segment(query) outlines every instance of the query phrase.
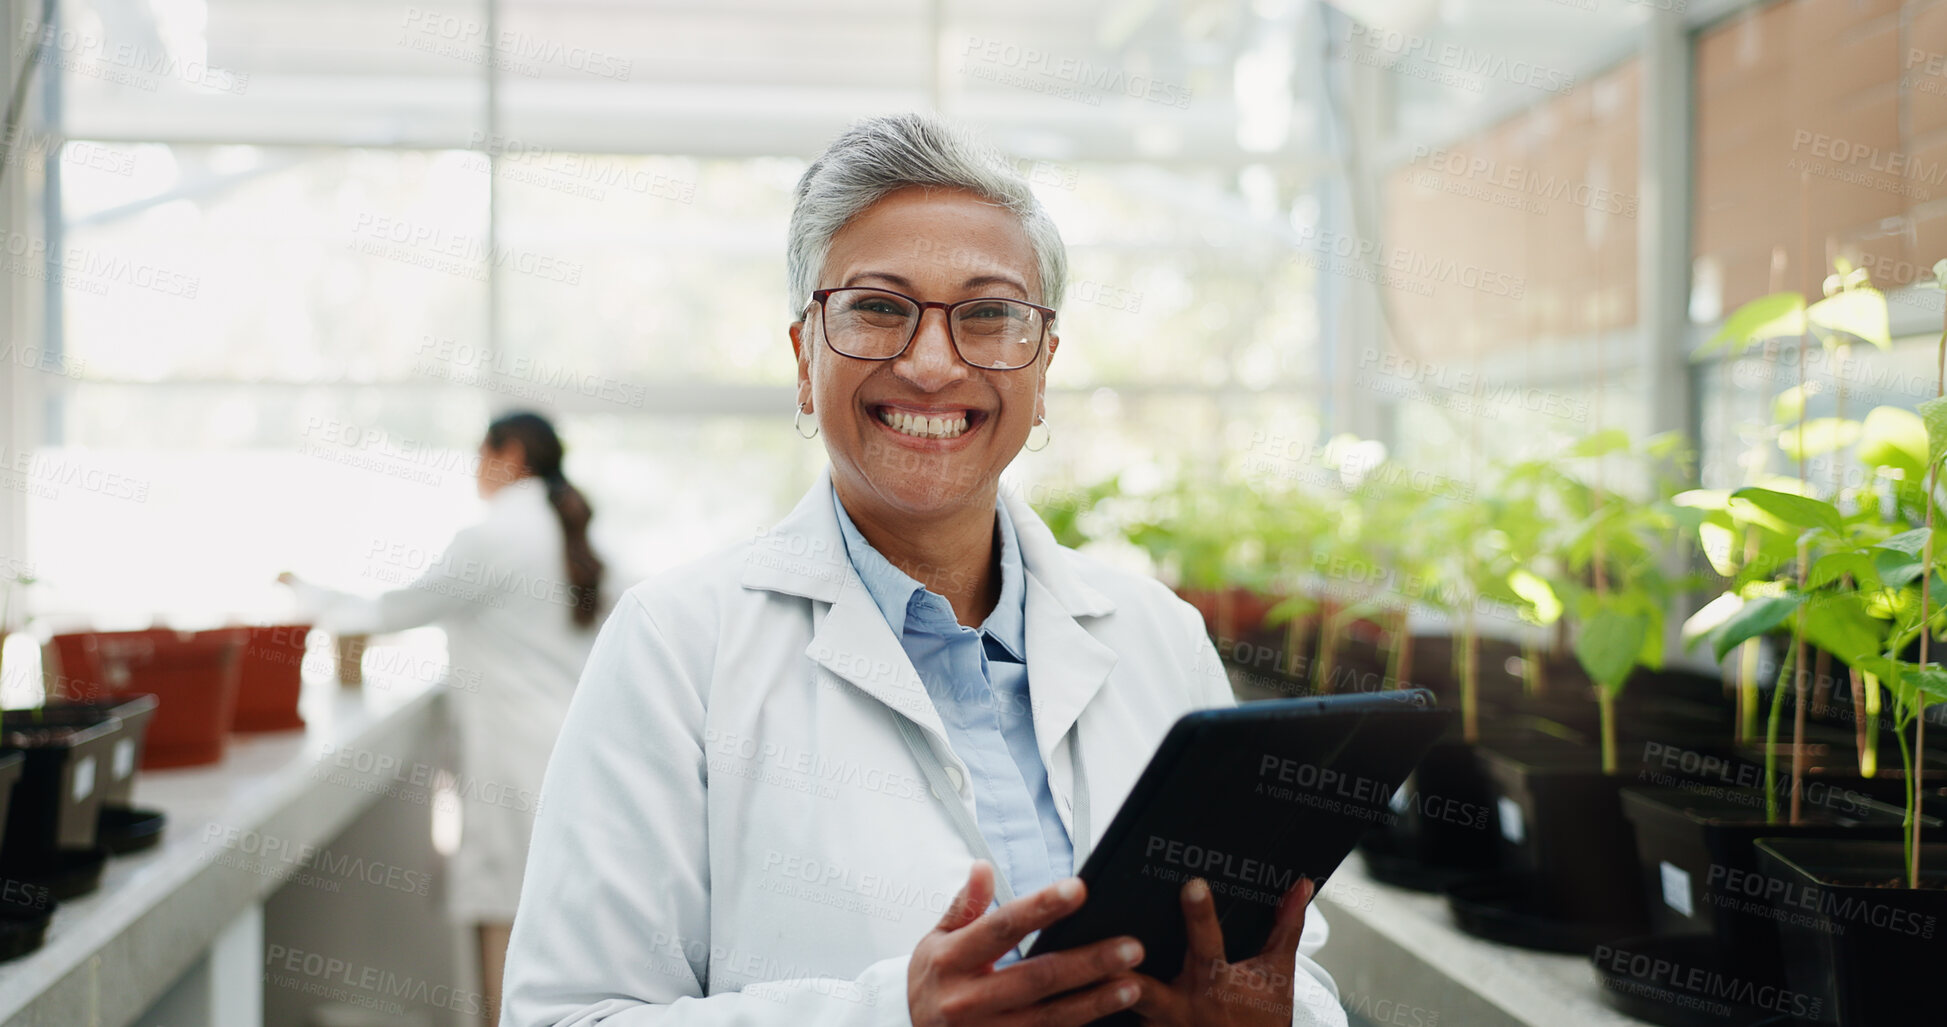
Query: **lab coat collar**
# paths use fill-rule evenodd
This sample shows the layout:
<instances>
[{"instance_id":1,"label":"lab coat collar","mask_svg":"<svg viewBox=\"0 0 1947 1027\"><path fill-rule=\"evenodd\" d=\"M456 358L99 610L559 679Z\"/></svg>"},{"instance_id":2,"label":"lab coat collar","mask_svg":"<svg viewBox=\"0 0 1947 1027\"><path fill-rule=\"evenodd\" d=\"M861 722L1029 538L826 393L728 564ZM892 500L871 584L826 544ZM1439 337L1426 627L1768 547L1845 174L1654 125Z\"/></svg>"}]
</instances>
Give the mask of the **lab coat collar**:
<instances>
[{"instance_id":1,"label":"lab coat collar","mask_svg":"<svg viewBox=\"0 0 1947 1027\"><path fill-rule=\"evenodd\" d=\"M746 587L833 602L849 587L863 590L852 571L831 500L831 473L827 467L790 513L755 539L740 582ZM1071 559L1018 490L1003 483L1001 493L1021 549L1021 557L1027 576L1039 582L1060 609L1071 617L1106 615L1116 609L1113 600L1081 579L1071 566Z\"/></svg>"},{"instance_id":2,"label":"lab coat collar","mask_svg":"<svg viewBox=\"0 0 1947 1027\"><path fill-rule=\"evenodd\" d=\"M863 690L930 732L943 752L947 750L945 730L929 694L882 613L851 566L836 517L828 468L787 517L755 539L740 582L746 587L805 597L831 604L827 611L814 611L814 635L805 653L825 670ZM1014 489L1004 489L1004 498L1020 547L1025 573L1025 644L1037 742L1058 798L1067 796L1074 784L1069 761L1051 759L1084 708L1105 683L1117 656L1075 619L1105 615L1116 609L1113 600L1081 579L1048 528Z\"/></svg>"}]
</instances>

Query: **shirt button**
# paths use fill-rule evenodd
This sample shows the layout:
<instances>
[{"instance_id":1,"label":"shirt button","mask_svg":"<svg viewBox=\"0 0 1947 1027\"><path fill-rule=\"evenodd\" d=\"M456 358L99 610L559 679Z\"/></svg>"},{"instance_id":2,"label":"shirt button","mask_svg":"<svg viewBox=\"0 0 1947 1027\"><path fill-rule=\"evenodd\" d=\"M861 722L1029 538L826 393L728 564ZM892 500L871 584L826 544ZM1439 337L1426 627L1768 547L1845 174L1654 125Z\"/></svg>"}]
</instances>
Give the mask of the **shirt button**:
<instances>
[{"instance_id":1,"label":"shirt button","mask_svg":"<svg viewBox=\"0 0 1947 1027\"><path fill-rule=\"evenodd\" d=\"M957 766L948 766L946 769L946 774L950 783L956 792L964 790L964 776Z\"/></svg>"}]
</instances>

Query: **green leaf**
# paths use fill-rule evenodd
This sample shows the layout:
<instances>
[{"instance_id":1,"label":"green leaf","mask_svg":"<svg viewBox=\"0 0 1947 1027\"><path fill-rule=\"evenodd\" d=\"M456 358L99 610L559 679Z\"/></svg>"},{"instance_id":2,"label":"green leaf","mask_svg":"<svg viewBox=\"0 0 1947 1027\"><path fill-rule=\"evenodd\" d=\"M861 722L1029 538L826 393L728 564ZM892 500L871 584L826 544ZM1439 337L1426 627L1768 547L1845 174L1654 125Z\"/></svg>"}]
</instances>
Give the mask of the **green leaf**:
<instances>
[{"instance_id":1,"label":"green leaf","mask_svg":"<svg viewBox=\"0 0 1947 1027\"><path fill-rule=\"evenodd\" d=\"M1686 652L1690 651L1699 640L1708 637L1745 606L1745 601L1734 592L1724 592L1714 598L1689 617L1682 626L1680 634Z\"/></svg>"},{"instance_id":2,"label":"green leaf","mask_svg":"<svg viewBox=\"0 0 1947 1027\"><path fill-rule=\"evenodd\" d=\"M1781 430L1778 439L1779 448L1792 460L1807 459L1825 455L1850 445L1859 437L1860 423L1849 419L1817 418Z\"/></svg>"},{"instance_id":3,"label":"green leaf","mask_svg":"<svg viewBox=\"0 0 1947 1027\"><path fill-rule=\"evenodd\" d=\"M1857 581L1869 587L1876 586L1881 577L1873 557L1856 550L1846 550L1829 554L1816 560L1808 571L1807 588L1817 589L1841 580L1846 575L1850 574Z\"/></svg>"},{"instance_id":4,"label":"green leaf","mask_svg":"<svg viewBox=\"0 0 1947 1027\"><path fill-rule=\"evenodd\" d=\"M1747 641L1776 629L1804 602L1805 594L1793 592L1782 596L1764 597L1748 601L1711 634L1713 654L1720 663L1735 648Z\"/></svg>"},{"instance_id":5,"label":"green leaf","mask_svg":"<svg viewBox=\"0 0 1947 1027\"><path fill-rule=\"evenodd\" d=\"M1758 487L1746 487L1735 491L1732 498L1744 501L1787 524L1803 528L1821 528L1836 534L1843 534L1843 519L1836 507L1829 502Z\"/></svg>"},{"instance_id":6,"label":"green leaf","mask_svg":"<svg viewBox=\"0 0 1947 1027\"><path fill-rule=\"evenodd\" d=\"M1930 528L1920 527L1891 536L1876 544L1875 548L1901 553L1917 558L1924 554L1927 540L1930 534Z\"/></svg>"},{"instance_id":7,"label":"green leaf","mask_svg":"<svg viewBox=\"0 0 1947 1027\"><path fill-rule=\"evenodd\" d=\"M1693 359L1700 358L1720 349L1728 348L1734 357L1751 344L1768 339L1801 335L1805 329L1805 307L1803 297L1796 292L1780 292L1757 298L1741 306L1726 319L1722 327L1693 354Z\"/></svg>"},{"instance_id":8,"label":"green leaf","mask_svg":"<svg viewBox=\"0 0 1947 1027\"><path fill-rule=\"evenodd\" d=\"M1507 583L1510 589L1531 607L1536 623L1546 626L1555 623L1563 613L1563 606L1555 591L1545 580L1524 569L1518 569L1507 575Z\"/></svg>"},{"instance_id":9,"label":"green leaf","mask_svg":"<svg viewBox=\"0 0 1947 1027\"><path fill-rule=\"evenodd\" d=\"M1938 397L1920 402L1918 410L1924 425L1928 441L1928 466L1937 465L1947 452L1947 398Z\"/></svg>"},{"instance_id":10,"label":"green leaf","mask_svg":"<svg viewBox=\"0 0 1947 1027\"><path fill-rule=\"evenodd\" d=\"M1649 619L1643 615L1608 609L1599 612L1585 623L1575 642L1574 650L1579 662L1594 683L1612 693L1620 689L1642 653L1649 628Z\"/></svg>"},{"instance_id":11,"label":"green leaf","mask_svg":"<svg viewBox=\"0 0 1947 1027\"><path fill-rule=\"evenodd\" d=\"M1842 593L1836 595L1818 596L1804 606L1800 614L1802 629L1808 641L1850 665L1878 653L1886 623L1872 618L1866 611L1858 593Z\"/></svg>"},{"instance_id":12,"label":"green leaf","mask_svg":"<svg viewBox=\"0 0 1947 1027\"><path fill-rule=\"evenodd\" d=\"M1626 451L1630 448L1631 442L1628 432L1617 428L1610 428L1591 434L1580 439L1565 451L1564 456L1580 458L1599 457Z\"/></svg>"},{"instance_id":13,"label":"green leaf","mask_svg":"<svg viewBox=\"0 0 1947 1027\"><path fill-rule=\"evenodd\" d=\"M1861 425L1857 457L1865 466L1900 469L1911 480L1917 480L1924 475L1928 449L1928 436L1925 424L1913 411L1898 407L1882 406L1869 411Z\"/></svg>"},{"instance_id":14,"label":"green leaf","mask_svg":"<svg viewBox=\"0 0 1947 1027\"><path fill-rule=\"evenodd\" d=\"M1897 588L1908 584L1918 578L1924 569L1924 564L1919 557L1895 550L1875 549L1873 557L1873 572L1882 584Z\"/></svg>"},{"instance_id":15,"label":"green leaf","mask_svg":"<svg viewBox=\"0 0 1947 1027\"><path fill-rule=\"evenodd\" d=\"M1805 313L1812 324L1832 332L1841 332L1871 344L1883 350L1891 350L1891 341L1887 305L1883 294L1873 288L1857 288L1831 296L1812 305Z\"/></svg>"},{"instance_id":16,"label":"green leaf","mask_svg":"<svg viewBox=\"0 0 1947 1027\"><path fill-rule=\"evenodd\" d=\"M1773 423L1782 424L1795 423L1804 416L1809 386L1799 385L1784 389L1773 401Z\"/></svg>"}]
</instances>

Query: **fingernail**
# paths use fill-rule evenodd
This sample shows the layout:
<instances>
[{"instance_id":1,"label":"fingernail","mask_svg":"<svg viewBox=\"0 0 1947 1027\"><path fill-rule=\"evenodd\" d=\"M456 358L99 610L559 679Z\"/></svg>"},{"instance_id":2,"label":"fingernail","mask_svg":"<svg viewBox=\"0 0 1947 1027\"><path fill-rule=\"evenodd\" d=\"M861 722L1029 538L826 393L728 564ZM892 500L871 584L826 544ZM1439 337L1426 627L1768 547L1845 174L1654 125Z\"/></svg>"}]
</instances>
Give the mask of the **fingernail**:
<instances>
[{"instance_id":1,"label":"fingernail","mask_svg":"<svg viewBox=\"0 0 1947 1027\"><path fill-rule=\"evenodd\" d=\"M1072 901L1081 896L1083 889L1079 878L1069 877L1057 883L1057 893L1064 901Z\"/></svg>"},{"instance_id":2,"label":"fingernail","mask_svg":"<svg viewBox=\"0 0 1947 1027\"><path fill-rule=\"evenodd\" d=\"M1135 966L1141 961L1143 952L1142 947L1138 942L1132 940L1123 942L1117 949L1118 956L1126 965Z\"/></svg>"},{"instance_id":3,"label":"fingernail","mask_svg":"<svg viewBox=\"0 0 1947 1027\"><path fill-rule=\"evenodd\" d=\"M1209 888L1206 882L1201 878L1193 878L1186 887L1187 897L1194 902L1202 902L1209 898Z\"/></svg>"},{"instance_id":4,"label":"fingernail","mask_svg":"<svg viewBox=\"0 0 1947 1027\"><path fill-rule=\"evenodd\" d=\"M1120 1006L1129 1006L1137 1000L1139 990L1134 984L1125 984L1118 988L1115 995L1116 999Z\"/></svg>"}]
</instances>

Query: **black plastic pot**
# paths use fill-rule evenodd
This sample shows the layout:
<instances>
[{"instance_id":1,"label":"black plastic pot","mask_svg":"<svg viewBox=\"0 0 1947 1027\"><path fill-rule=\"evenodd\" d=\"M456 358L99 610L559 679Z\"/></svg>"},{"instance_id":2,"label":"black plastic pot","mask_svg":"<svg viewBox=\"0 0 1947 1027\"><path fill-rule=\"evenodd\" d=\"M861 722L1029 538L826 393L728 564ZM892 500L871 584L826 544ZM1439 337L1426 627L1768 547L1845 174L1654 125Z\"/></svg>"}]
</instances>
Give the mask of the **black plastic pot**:
<instances>
[{"instance_id":1,"label":"black plastic pot","mask_svg":"<svg viewBox=\"0 0 1947 1027\"><path fill-rule=\"evenodd\" d=\"M15 718L22 711L10 711L0 729L0 748L19 751L24 757L22 776L15 786L0 855L0 876L46 885L61 899L90 890L97 884L105 852L97 846L103 781L112 768L114 746L122 731L122 722L111 717L89 727L21 726Z\"/></svg>"},{"instance_id":2,"label":"black plastic pot","mask_svg":"<svg viewBox=\"0 0 1947 1027\"><path fill-rule=\"evenodd\" d=\"M1450 906L1461 929L1479 937L1527 948L1586 954L1604 940L1644 933L1646 922L1630 825L1621 814L1620 791L1632 781L1628 774L1603 774L1594 750L1565 743L1512 749L1486 744L1478 750L1481 766L1492 787L1502 870L1495 876L1462 882L1449 889Z\"/></svg>"},{"instance_id":3,"label":"black plastic pot","mask_svg":"<svg viewBox=\"0 0 1947 1027\"><path fill-rule=\"evenodd\" d=\"M1805 839L1865 838L1898 841L1903 812L1854 793L1852 801L1814 807L1803 824L1767 823L1762 790L1724 790L1713 794L1674 788L1630 789L1623 791L1623 812L1633 825L1646 902L1655 934L1709 934L1731 964L1748 975L1760 975L1779 964L1777 923L1762 905L1762 889L1752 902L1751 888L1763 880L1754 843L1761 837Z\"/></svg>"},{"instance_id":4,"label":"black plastic pot","mask_svg":"<svg viewBox=\"0 0 1947 1027\"><path fill-rule=\"evenodd\" d=\"M1787 981L1792 989L1818 1005L1815 1021L1844 1027L1868 1027L1925 1021L1938 1011L1943 927L1947 927L1947 844L1922 845L1922 888L1905 888L1904 847L1898 842L1788 838L1766 838L1756 842L1761 870L1770 880L1771 906L1779 922Z\"/></svg>"},{"instance_id":5,"label":"black plastic pot","mask_svg":"<svg viewBox=\"0 0 1947 1027\"><path fill-rule=\"evenodd\" d=\"M1369 874L1378 880L1411 890L1442 892L1463 879L1494 872L1500 865L1501 847L1496 831L1494 792L1484 772L1474 744L1466 743L1457 724L1426 756L1391 803L1396 820L1373 827L1359 844ZM1517 747L1564 742L1586 745L1588 741L1549 721L1516 715L1482 726L1488 742Z\"/></svg>"},{"instance_id":6,"label":"black plastic pot","mask_svg":"<svg viewBox=\"0 0 1947 1027\"><path fill-rule=\"evenodd\" d=\"M97 841L112 854L124 854L152 847L159 842L167 819L161 812L133 807L133 784L143 756L147 725L157 706L156 697L149 695L131 695L86 700L50 702L36 711L9 711L0 717L8 727L30 722L46 727L88 728L109 719L120 720L122 728L111 750L111 757L104 773Z\"/></svg>"},{"instance_id":7,"label":"black plastic pot","mask_svg":"<svg viewBox=\"0 0 1947 1027\"><path fill-rule=\"evenodd\" d=\"M43 886L0 876L0 960L11 959L38 949L42 943L55 904L49 890ZM25 756L18 752L0 752L0 848L4 848L7 815L13 787L24 771Z\"/></svg>"}]
</instances>

